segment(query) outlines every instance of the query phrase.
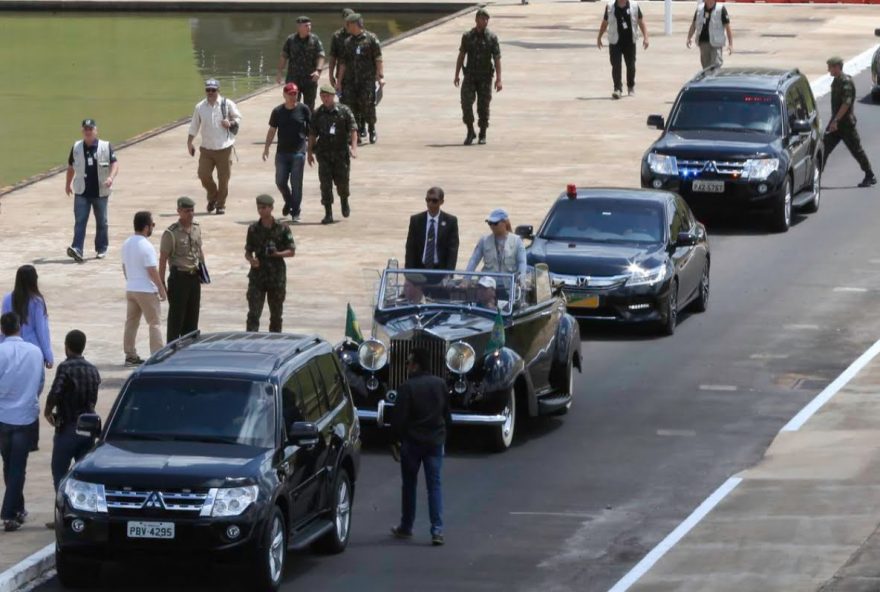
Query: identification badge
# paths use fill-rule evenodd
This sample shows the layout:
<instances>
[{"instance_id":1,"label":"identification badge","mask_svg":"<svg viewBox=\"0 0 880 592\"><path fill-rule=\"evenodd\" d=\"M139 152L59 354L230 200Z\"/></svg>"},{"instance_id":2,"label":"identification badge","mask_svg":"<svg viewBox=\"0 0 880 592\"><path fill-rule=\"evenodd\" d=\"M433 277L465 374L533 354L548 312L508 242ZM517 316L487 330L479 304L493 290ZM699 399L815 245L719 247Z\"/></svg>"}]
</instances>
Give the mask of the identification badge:
<instances>
[{"instance_id":1,"label":"identification badge","mask_svg":"<svg viewBox=\"0 0 880 592\"><path fill-rule=\"evenodd\" d=\"M329 134L331 135L335 135L336 133L336 125L334 124L333 123L329 129Z\"/></svg>"},{"instance_id":2,"label":"identification badge","mask_svg":"<svg viewBox=\"0 0 880 592\"><path fill-rule=\"evenodd\" d=\"M356 55L361 55L361 48L359 45L356 49Z\"/></svg>"},{"instance_id":3,"label":"identification badge","mask_svg":"<svg viewBox=\"0 0 880 592\"><path fill-rule=\"evenodd\" d=\"M628 30L628 26L626 22L622 22L622 29L624 30Z\"/></svg>"},{"instance_id":4,"label":"identification badge","mask_svg":"<svg viewBox=\"0 0 880 592\"><path fill-rule=\"evenodd\" d=\"M87 166L92 166L94 165L94 161L92 157L89 157L87 160Z\"/></svg>"}]
</instances>

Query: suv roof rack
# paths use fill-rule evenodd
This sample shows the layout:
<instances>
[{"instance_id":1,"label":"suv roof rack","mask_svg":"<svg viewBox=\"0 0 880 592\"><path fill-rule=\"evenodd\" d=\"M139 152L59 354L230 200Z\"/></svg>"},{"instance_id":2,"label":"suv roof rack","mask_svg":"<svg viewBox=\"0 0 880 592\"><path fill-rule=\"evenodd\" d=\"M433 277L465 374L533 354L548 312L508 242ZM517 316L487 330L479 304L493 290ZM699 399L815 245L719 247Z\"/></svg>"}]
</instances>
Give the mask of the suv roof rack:
<instances>
[{"instance_id":1,"label":"suv roof rack","mask_svg":"<svg viewBox=\"0 0 880 592\"><path fill-rule=\"evenodd\" d=\"M321 339L315 335L307 336L301 340L293 351L277 359L273 369L276 370L303 352L321 343Z\"/></svg>"},{"instance_id":2,"label":"suv roof rack","mask_svg":"<svg viewBox=\"0 0 880 592\"><path fill-rule=\"evenodd\" d=\"M201 331L197 329L182 336L168 344L149 357L144 363L144 365L151 365L159 363L163 361L181 349L190 345L196 341L201 336Z\"/></svg>"},{"instance_id":3,"label":"suv roof rack","mask_svg":"<svg viewBox=\"0 0 880 592\"><path fill-rule=\"evenodd\" d=\"M793 68L788 71L780 77L777 87L777 89L781 89L784 83L796 76L800 74L799 70L797 68Z\"/></svg>"}]
</instances>

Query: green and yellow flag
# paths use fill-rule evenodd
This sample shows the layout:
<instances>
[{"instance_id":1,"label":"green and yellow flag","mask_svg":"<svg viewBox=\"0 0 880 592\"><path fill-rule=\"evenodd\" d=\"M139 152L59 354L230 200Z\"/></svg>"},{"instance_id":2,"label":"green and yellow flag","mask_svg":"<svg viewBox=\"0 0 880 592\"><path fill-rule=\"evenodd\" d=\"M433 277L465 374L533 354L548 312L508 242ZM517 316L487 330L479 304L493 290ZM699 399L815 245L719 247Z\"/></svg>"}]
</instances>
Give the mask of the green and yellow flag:
<instances>
[{"instance_id":1,"label":"green and yellow flag","mask_svg":"<svg viewBox=\"0 0 880 592\"><path fill-rule=\"evenodd\" d=\"M496 315L493 328L487 345L486 352L488 353L502 349L505 344L505 334L503 317L499 311Z\"/></svg>"},{"instance_id":2,"label":"green and yellow flag","mask_svg":"<svg viewBox=\"0 0 880 592\"><path fill-rule=\"evenodd\" d=\"M348 303L347 308L345 331L345 337L359 344L363 342L364 338L361 332L360 327L350 303Z\"/></svg>"}]
</instances>

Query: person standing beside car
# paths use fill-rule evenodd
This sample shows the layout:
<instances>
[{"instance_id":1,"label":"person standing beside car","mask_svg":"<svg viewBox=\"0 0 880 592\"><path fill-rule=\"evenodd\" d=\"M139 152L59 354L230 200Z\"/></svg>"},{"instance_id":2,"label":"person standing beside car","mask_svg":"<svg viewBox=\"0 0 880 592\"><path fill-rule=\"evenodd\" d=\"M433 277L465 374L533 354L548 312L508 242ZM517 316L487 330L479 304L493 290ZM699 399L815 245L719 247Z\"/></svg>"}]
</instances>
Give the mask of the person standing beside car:
<instances>
[{"instance_id":1,"label":"person standing beside car","mask_svg":"<svg viewBox=\"0 0 880 592\"><path fill-rule=\"evenodd\" d=\"M408 380L398 388L398 398L391 417L392 429L401 442L400 455L402 486L401 518L399 524L391 529L392 535L402 539L411 539L416 511L417 484L420 467L424 466L425 479L427 488L432 545L444 545L442 489L441 473L446 440L451 418L446 385L442 379L428 373L430 366L430 356L427 350L414 347L407 359Z\"/></svg>"},{"instance_id":2,"label":"person standing beside car","mask_svg":"<svg viewBox=\"0 0 880 592\"><path fill-rule=\"evenodd\" d=\"M284 216L291 215L294 222L299 222L301 213L302 193L306 146L311 118L310 108L296 100L299 92L296 83L287 83L283 88L284 103L275 107L271 113L262 158L265 162L269 155L270 147L277 131L278 137L278 144L275 157L275 183L282 196L284 203L282 212Z\"/></svg>"},{"instance_id":3,"label":"person standing beside car","mask_svg":"<svg viewBox=\"0 0 880 592\"><path fill-rule=\"evenodd\" d=\"M824 134L825 162L838 144L842 141L858 163L865 175L858 187L869 187L876 184L877 180L874 174L870 163L861 143L860 137L856 128L856 118L854 114L854 106L856 90L852 78L843 72L843 59L836 56L827 59L828 72L833 78L831 89L831 107L832 117Z\"/></svg>"},{"instance_id":4,"label":"person standing beside car","mask_svg":"<svg viewBox=\"0 0 880 592\"><path fill-rule=\"evenodd\" d=\"M729 55L733 49L733 36L729 17L726 6L717 4L716 0L706 0L698 4L687 38L687 47L691 48L695 34L700 50L701 65L703 69L713 66L719 67L723 65L723 51L726 41Z\"/></svg>"},{"instance_id":5,"label":"person standing beside car","mask_svg":"<svg viewBox=\"0 0 880 592\"><path fill-rule=\"evenodd\" d=\"M611 0L606 6L597 41L597 45L600 50L603 48L602 37L607 30L614 89L612 95L612 99L620 99L622 95L622 61L626 62L627 82L627 91L628 97L634 95L636 65L636 52L640 29L643 39L643 47L646 51L649 45L648 36L641 9L635 0Z\"/></svg>"},{"instance_id":6,"label":"person standing beside car","mask_svg":"<svg viewBox=\"0 0 880 592\"><path fill-rule=\"evenodd\" d=\"M155 226L151 213L147 211L138 211L133 218L134 234L125 241L122 248L123 275L126 281L126 295L127 309L123 340L126 367L137 366L144 362L137 354L136 339L141 317L147 320L151 354L159 350L163 345L160 323L161 312L160 303L168 298L158 270L158 261L156 252L149 240Z\"/></svg>"},{"instance_id":7,"label":"person standing beside car","mask_svg":"<svg viewBox=\"0 0 880 592\"><path fill-rule=\"evenodd\" d=\"M200 225L194 219L195 201L185 195L177 199L177 211L180 219L171 225L164 231L160 245L159 274L161 282L166 282L166 267L170 267L166 283L162 286L168 296L167 330L166 341L170 342L197 329L200 310L201 286L199 266L205 262Z\"/></svg>"},{"instance_id":8,"label":"person standing beside car","mask_svg":"<svg viewBox=\"0 0 880 592\"><path fill-rule=\"evenodd\" d=\"M491 233L481 238L477 243L467 266L467 271L475 271L478 265L483 262L483 272L516 273L518 279L524 278L527 270L526 255L525 247L520 237L513 234L508 214L505 210L499 208L492 211L485 221L491 229Z\"/></svg>"},{"instance_id":9,"label":"person standing beside car","mask_svg":"<svg viewBox=\"0 0 880 592\"><path fill-rule=\"evenodd\" d=\"M431 187L427 192L425 199L427 211L411 216L406 242L405 265L407 269L434 269L455 270L458 256L459 238L457 217L440 210L445 198L441 187Z\"/></svg>"}]
</instances>

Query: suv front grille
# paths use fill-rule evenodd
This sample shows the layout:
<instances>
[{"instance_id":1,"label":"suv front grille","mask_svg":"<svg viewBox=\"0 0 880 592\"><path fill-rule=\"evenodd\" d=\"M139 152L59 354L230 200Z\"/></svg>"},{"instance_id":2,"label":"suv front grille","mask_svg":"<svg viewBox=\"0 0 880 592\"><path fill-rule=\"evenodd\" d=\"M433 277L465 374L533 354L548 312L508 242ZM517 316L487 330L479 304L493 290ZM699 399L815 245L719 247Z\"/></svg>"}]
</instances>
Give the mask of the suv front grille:
<instances>
[{"instance_id":1,"label":"suv front grille","mask_svg":"<svg viewBox=\"0 0 880 592\"><path fill-rule=\"evenodd\" d=\"M431 362L429 372L430 374L446 379L446 372L445 357L447 346L444 340L431 336L421 336L411 339L391 339L390 357L389 389L397 389L407 378L406 360L411 350L415 348L423 348L429 352Z\"/></svg>"},{"instance_id":2,"label":"suv front grille","mask_svg":"<svg viewBox=\"0 0 880 592\"><path fill-rule=\"evenodd\" d=\"M187 490L175 491L152 491L146 490L136 491L125 488L121 490L106 489L105 493L108 510L141 511L154 511L191 512L196 513L200 512L208 496L208 492L195 492Z\"/></svg>"},{"instance_id":3,"label":"suv front grille","mask_svg":"<svg viewBox=\"0 0 880 592\"><path fill-rule=\"evenodd\" d=\"M727 175L738 177L742 175L745 162L741 161L725 161L703 160L678 160L679 173L684 176L698 175L704 173Z\"/></svg>"}]
</instances>

